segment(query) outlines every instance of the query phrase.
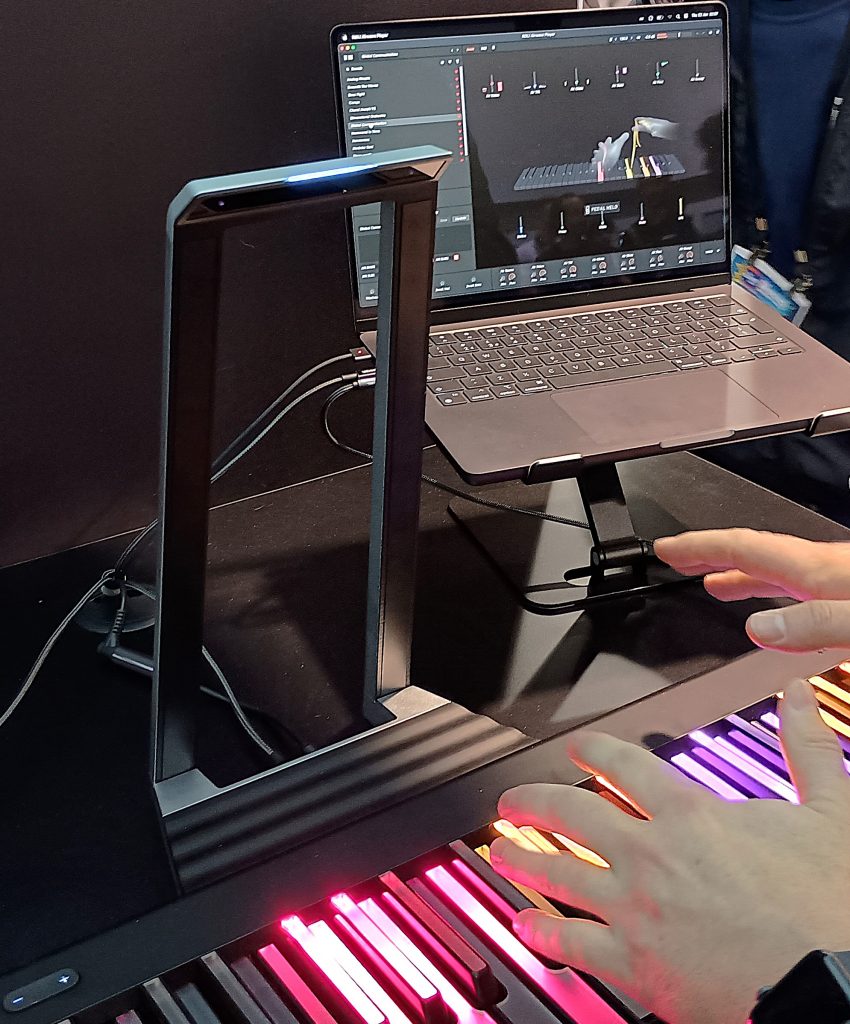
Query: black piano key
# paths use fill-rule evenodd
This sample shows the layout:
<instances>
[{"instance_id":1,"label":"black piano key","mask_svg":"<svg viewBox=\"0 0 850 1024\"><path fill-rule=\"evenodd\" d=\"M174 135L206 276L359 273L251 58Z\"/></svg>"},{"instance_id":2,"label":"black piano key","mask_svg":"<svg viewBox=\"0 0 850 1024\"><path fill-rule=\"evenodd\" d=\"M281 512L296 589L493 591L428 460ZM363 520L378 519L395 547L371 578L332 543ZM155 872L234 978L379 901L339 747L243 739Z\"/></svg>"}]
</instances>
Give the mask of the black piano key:
<instances>
[{"instance_id":1,"label":"black piano key","mask_svg":"<svg viewBox=\"0 0 850 1024\"><path fill-rule=\"evenodd\" d=\"M384 900L384 907L421 950L432 959L435 954L439 957L439 965L474 1007L484 1010L495 1005L504 994L488 963L455 932L415 893L392 872L380 876L380 881L398 902ZM410 917L399 911L398 904ZM427 933L424 937L420 929Z\"/></svg>"},{"instance_id":2,"label":"black piano key","mask_svg":"<svg viewBox=\"0 0 850 1024\"><path fill-rule=\"evenodd\" d=\"M303 974L303 964L294 958L291 949L282 936L277 944L264 947L258 952L262 963L266 965L271 973L270 977L279 985L288 999L302 1016L312 1024L336 1024L335 1018L306 981L305 976L314 981L318 972L314 967L308 974ZM321 978L318 983L324 996L329 986ZM284 949L286 956L276 947L279 943Z\"/></svg>"},{"instance_id":3,"label":"black piano key","mask_svg":"<svg viewBox=\"0 0 850 1024\"><path fill-rule=\"evenodd\" d=\"M232 963L231 968L234 974L261 1008L272 1024L299 1024L297 1019L271 986L253 962L245 956Z\"/></svg>"},{"instance_id":4,"label":"black piano key","mask_svg":"<svg viewBox=\"0 0 850 1024\"><path fill-rule=\"evenodd\" d=\"M164 1024L191 1024L187 1016L178 1005L174 998L160 979L156 978L144 983L143 990L156 1014Z\"/></svg>"},{"instance_id":5,"label":"black piano key","mask_svg":"<svg viewBox=\"0 0 850 1024\"><path fill-rule=\"evenodd\" d=\"M235 1016L241 1024L269 1024L268 1019L234 974L217 953L213 952L201 957L200 964L202 969L211 981L217 993L221 995L230 1015Z\"/></svg>"},{"instance_id":6,"label":"black piano key","mask_svg":"<svg viewBox=\"0 0 850 1024\"><path fill-rule=\"evenodd\" d=\"M212 1009L195 984L189 983L175 989L175 997L193 1024L221 1024L220 1019Z\"/></svg>"},{"instance_id":7,"label":"black piano key","mask_svg":"<svg viewBox=\"0 0 850 1024\"><path fill-rule=\"evenodd\" d=\"M536 909L535 904L520 892L507 880L500 875L481 857L461 840L450 844L451 852L487 883L488 887L493 891L492 898L488 900L490 910L509 927L518 912L527 909ZM499 904L496 896L509 905L509 911Z\"/></svg>"}]
</instances>

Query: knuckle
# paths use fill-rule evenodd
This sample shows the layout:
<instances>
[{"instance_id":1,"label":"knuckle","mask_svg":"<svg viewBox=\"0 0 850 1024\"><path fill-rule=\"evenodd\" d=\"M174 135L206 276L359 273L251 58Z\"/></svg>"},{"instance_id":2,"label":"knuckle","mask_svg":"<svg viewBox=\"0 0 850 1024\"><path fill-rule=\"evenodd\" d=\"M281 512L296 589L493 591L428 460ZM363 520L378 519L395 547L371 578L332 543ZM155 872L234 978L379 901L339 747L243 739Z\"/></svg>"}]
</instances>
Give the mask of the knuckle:
<instances>
[{"instance_id":1,"label":"knuckle","mask_svg":"<svg viewBox=\"0 0 850 1024\"><path fill-rule=\"evenodd\" d=\"M808 608L809 620L812 626L818 633L829 634L836 624L836 607L834 603L826 601L813 601L808 604Z\"/></svg>"}]
</instances>

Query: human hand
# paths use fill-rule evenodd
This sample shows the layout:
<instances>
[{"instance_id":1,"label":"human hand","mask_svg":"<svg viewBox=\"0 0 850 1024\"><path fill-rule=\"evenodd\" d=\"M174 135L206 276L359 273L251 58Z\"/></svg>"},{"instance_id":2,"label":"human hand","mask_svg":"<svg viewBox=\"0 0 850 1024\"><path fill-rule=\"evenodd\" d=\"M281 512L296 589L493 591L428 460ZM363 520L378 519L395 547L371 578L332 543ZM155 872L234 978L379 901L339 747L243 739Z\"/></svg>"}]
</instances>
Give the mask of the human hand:
<instances>
[{"instance_id":1,"label":"human hand","mask_svg":"<svg viewBox=\"0 0 850 1024\"><path fill-rule=\"evenodd\" d=\"M787 608L756 613L747 621L747 632L757 645L787 651L810 651L833 647L850 647L850 544L814 542L795 537L745 529L734 529L686 533L657 540L654 545L655 555L684 575L705 574L704 584L707 591L721 601L734 601L757 597L789 597L803 603Z\"/></svg>"},{"instance_id":2,"label":"human hand","mask_svg":"<svg viewBox=\"0 0 850 1024\"><path fill-rule=\"evenodd\" d=\"M850 869L850 784L835 737L820 719L811 686L799 681L788 686L781 710L783 746L801 805L771 799L728 804L646 750L602 734L582 732L568 739L569 755L586 770L603 776L643 809L649 821L632 817L589 790L557 785L526 785L503 794L498 812L513 822L560 833L597 852L611 867L603 869L565 853L556 856L527 851L502 838L491 845L492 865L503 875L569 905L592 912L604 922L555 917L538 910L522 911L514 926L525 942L547 957L585 971L616 986L671 1024L744 1024L759 988L776 983L803 955L816 948L850 949Z\"/></svg>"},{"instance_id":3,"label":"human hand","mask_svg":"<svg viewBox=\"0 0 850 1024\"><path fill-rule=\"evenodd\" d=\"M678 124L668 120L654 117L647 117L636 117L634 121L634 129L640 131L646 132L655 138L674 139L678 131Z\"/></svg>"},{"instance_id":4,"label":"human hand","mask_svg":"<svg viewBox=\"0 0 850 1024\"><path fill-rule=\"evenodd\" d=\"M629 137L629 132L624 132L614 141L610 135L606 139L599 142L592 156L592 162L601 164L605 171L609 171L613 169L620 157L623 148Z\"/></svg>"}]
</instances>

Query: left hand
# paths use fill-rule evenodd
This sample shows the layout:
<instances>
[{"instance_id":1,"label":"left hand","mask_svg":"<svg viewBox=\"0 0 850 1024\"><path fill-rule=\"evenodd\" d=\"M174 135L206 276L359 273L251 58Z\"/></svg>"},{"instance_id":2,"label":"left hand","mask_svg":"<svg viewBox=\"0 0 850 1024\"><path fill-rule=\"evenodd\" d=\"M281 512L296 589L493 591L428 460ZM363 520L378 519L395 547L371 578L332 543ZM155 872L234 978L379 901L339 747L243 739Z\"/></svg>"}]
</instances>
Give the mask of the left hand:
<instances>
[{"instance_id":1,"label":"left hand","mask_svg":"<svg viewBox=\"0 0 850 1024\"><path fill-rule=\"evenodd\" d=\"M649 820L633 818L589 790L557 785L523 785L503 795L498 812L515 823L559 832L596 851L611 867L602 869L564 853L556 856L527 851L502 838L491 845L492 864L503 875L562 902L592 912L605 923L555 917L534 909L519 914L515 927L525 941L541 953L612 983L671 1024L744 1024L762 986L775 984L803 955L816 948L850 949L850 783L836 739L820 718L812 688L802 681L788 686L782 709L782 741L801 804L769 799L727 804L646 750L602 734L582 732L567 740L571 758L589 771L604 776L642 809Z\"/></svg>"}]
</instances>

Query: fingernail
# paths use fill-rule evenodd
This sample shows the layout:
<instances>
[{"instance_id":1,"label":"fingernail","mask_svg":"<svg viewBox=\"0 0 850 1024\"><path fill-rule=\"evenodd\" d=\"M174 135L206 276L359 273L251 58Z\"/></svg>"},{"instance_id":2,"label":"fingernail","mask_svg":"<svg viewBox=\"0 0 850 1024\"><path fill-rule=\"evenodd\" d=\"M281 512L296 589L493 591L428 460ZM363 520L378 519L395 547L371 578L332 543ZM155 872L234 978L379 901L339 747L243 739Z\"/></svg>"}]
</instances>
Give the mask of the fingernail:
<instances>
[{"instance_id":1,"label":"fingernail","mask_svg":"<svg viewBox=\"0 0 850 1024\"><path fill-rule=\"evenodd\" d=\"M806 680L798 679L790 683L784 690L784 705L795 710L803 710L817 706L817 700L812 686Z\"/></svg>"},{"instance_id":2,"label":"fingernail","mask_svg":"<svg viewBox=\"0 0 850 1024\"><path fill-rule=\"evenodd\" d=\"M760 612L752 615L748 621L748 625L752 634L759 640L769 644L780 643L786 639L786 631L785 618L781 610Z\"/></svg>"}]
</instances>

